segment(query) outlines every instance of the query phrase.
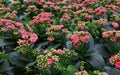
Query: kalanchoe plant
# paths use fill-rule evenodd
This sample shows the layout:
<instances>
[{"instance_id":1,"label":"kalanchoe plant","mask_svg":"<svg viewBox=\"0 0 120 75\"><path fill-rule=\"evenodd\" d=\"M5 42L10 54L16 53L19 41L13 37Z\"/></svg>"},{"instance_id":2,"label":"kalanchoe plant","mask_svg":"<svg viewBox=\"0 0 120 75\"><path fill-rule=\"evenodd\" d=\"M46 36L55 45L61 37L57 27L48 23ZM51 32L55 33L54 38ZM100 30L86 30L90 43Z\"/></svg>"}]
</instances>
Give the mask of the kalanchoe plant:
<instances>
[{"instance_id":1,"label":"kalanchoe plant","mask_svg":"<svg viewBox=\"0 0 120 75\"><path fill-rule=\"evenodd\" d=\"M0 74L5 75L35 75L39 74L46 75L75 75L75 71L76 72L81 75L85 75L83 73L90 75L108 75L120 75L119 66L119 59L120 41L119 37L120 33L120 0L0 0ZM76 56L74 59L74 55ZM107 73L103 72L106 71Z\"/></svg>"},{"instance_id":2,"label":"kalanchoe plant","mask_svg":"<svg viewBox=\"0 0 120 75\"><path fill-rule=\"evenodd\" d=\"M96 70L97 71L93 71L93 73L89 73L85 70L81 71L75 72L75 75L92 75L90 74L95 75L109 75L105 72L100 72Z\"/></svg>"},{"instance_id":3,"label":"kalanchoe plant","mask_svg":"<svg viewBox=\"0 0 120 75\"><path fill-rule=\"evenodd\" d=\"M85 55L89 48L88 43L88 42L90 38L90 33L89 32L81 31L79 32L77 31L75 32L71 35L69 37L72 42L73 46L77 53L80 53L78 54L84 57L84 53Z\"/></svg>"},{"instance_id":4,"label":"kalanchoe plant","mask_svg":"<svg viewBox=\"0 0 120 75\"><path fill-rule=\"evenodd\" d=\"M58 39L58 42L63 42L61 41L65 42L66 40L66 36L68 32L68 29L63 27L63 25L51 25L48 29L47 27L47 32L46 33L48 36L47 40L50 41L55 41L53 40L57 41ZM64 39L61 39L62 38Z\"/></svg>"},{"instance_id":5,"label":"kalanchoe plant","mask_svg":"<svg viewBox=\"0 0 120 75\"><path fill-rule=\"evenodd\" d=\"M120 67L120 54L118 52L118 54L111 56L109 60L110 64L114 66L119 69Z\"/></svg>"},{"instance_id":6,"label":"kalanchoe plant","mask_svg":"<svg viewBox=\"0 0 120 75\"><path fill-rule=\"evenodd\" d=\"M73 50L63 49L64 50L60 49L55 50L57 49L49 49L51 50L45 50L42 55L41 53L39 56L38 55L36 60L37 62L37 66L41 72L39 73L43 75L49 74L50 75L55 75L59 73L61 73L65 71L67 66L71 63L72 58L70 57L73 57L77 55ZM49 72L49 71L53 71L54 72Z\"/></svg>"},{"instance_id":7,"label":"kalanchoe plant","mask_svg":"<svg viewBox=\"0 0 120 75\"><path fill-rule=\"evenodd\" d=\"M84 70L84 71L75 72L75 75L89 75L87 71Z\"/></svg>"}]
</instances>

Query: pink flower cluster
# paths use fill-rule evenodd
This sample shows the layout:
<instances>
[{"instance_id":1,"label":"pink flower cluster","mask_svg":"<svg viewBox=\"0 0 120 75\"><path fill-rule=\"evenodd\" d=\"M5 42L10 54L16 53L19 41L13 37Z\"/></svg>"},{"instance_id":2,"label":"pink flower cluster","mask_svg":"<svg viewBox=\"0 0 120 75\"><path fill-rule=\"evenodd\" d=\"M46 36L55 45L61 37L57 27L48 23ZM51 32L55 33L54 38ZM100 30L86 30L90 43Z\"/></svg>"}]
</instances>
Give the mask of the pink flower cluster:
<instances>
[{"instance_id":1,"label":"pink flower cluster","mask_svg":"<svg viewBox=\"0 0 120 75\"><path fill-rule=\"evenodd\" d=\"M81 30L85 30L86 26L86 22L81 22L81 20L78 24L78 26L80 29Z\"/></svg>"},{"instance_id":2,"label":"pink flower cluster","mask_svg":"<svg viewBox=\"0 0 120 75\"><path fill-rule=\"evenodd\" d=\"M50 26L48 29L47 27L47 32L46 33L49 37L46 39L49 41L54 41L55 38L53 37L57 37L62 31L63 35L65 32L65 35L68 31L68 29L67 28L63 28L63 25L54 25Z\"/></svg>"},{"instance_id":3,"label":"pink flower cluster","mask_svg":"<svg viewBox=\"0 0 120 75\"><path fill-rule=\"evenodd\" d=\"M10 20L4 19L0 19L0 30L4 31L5 32L9 30L12 30L14 35L15 32L15 36L17 34L18 36L20 32L21 39L18 40L18 44L21 45L25 46L29 46L33 43L35 43L38 38L37 34L33 33L32 29L28 26L28 30L29 32L26 31L23 24L19 22L17 22Z\"/></svg>"},{"instance_id":4,"label":"pink flower cluster","mask_svg":"<svg viewBox=\"0 0 120 75\"><path fill-rule=\"evenodd\" d=\"M108 32L103 32L102 35L103 38L108 39L110 40L108 41L119 41L120 39L120 31L106 31Z\"/></svg>"},{"instance_id":5,"label":"pink flower cluster","mask_svg":"<svg viewBox=\"0 0 120 75\"><path fill-rule=\"evenodd\" d=\"M89 75L87 71L83 70L84 71L75 72L75 75Z\"/></svg>"},{"instance_id":6,"label":"pink flower cluster","mask_svg":"<svg viewBox=\"0 0 120 75\"><path fill-rule=\"evenodd\" d=\"M41 5L46 1L44 0L24 0L27 2L34 3L39 3L37 4Z\"/></svg>"},{"instance_id":7,"label":"pink flower cluster","mask_svg":"<svg viewBox=\"0 0 120 75\"><path fill-rule=\"evenodd\" d=\"M35 18L31 21L31 25L33 25L41 23L46 23L50 24L52 22L51 17L52 16L51 13L45 12L41 12L41 13L34 17Z\"/></svg>"},{"instance_id":8,"label":"pink flower cluster","mask_svg":"<svg viewBox=\"0 0 120 75\"><path fill-rule=\"evenodd\" d=\"M52 37L48 37L47 40L51 42L52 41L54 41L54 38Z\"/></svg>"},{"instance_id":9,"label":"pink flower cluster","mask_svg":"<svg viewBox=\"0 0 120 75\"><path fill-rule=\"evenodd\" d=\"M103 18L98 19L100 20L95 20L94 22L99 24L99 25L103 26L107 24L108 20Z\"/></svg>"},{"instance_id":10,"label":"pink flower cluster","mask_svg":"<svg viewBox=\"0 0 120 75\"><path fill-rule=\"evenodd\" d=\"M67 22L71 19L69 14L64 14L60 20L62 21L66 21Z\"/></svg>"},{"instance_id":11,"label":"pink flower cluster","mask_svg":"<svg viewBox=\"0 0 120 75\"><path fill-rule=\"evenodd\" d=\"M120 70L120 57L119 52L118 54L110 57L109 62L117 68L119 68Z\"/></svg>"},{"instance_id":12,"label":"pink flower cluster","mask_svg":"<svg viewBox=\"0 0 120 75\"><path fill-rule=\"evenodd\" d=\"M28 11L36 12L38 9L35 5L32 5L28 7Z\"/></svg>"},{"instance_id":13,"label":"pink flower cluster","mask_svg":"<svg viewBox=\"0 0 120 75\"><path fill-rule=\"evenodd\" d=\"M119 7L115 5L106 5L104 6L108 9L112 9L111 10L115 11L119 9Z\"/></svg>"},{"instance_id":14,"label":"pink flower cluster","mask_svg":"<svg viewBox=\"0 0 120 75\"><path fill-rule=\"evenodd\" d=\"M96 15L100 15L104 13L106 13L106 8L102 6L99 7L95 9Z\"/></svg>"},{"instance_id":15,"label":"pink flower cluster","mask_svg":"<svg viewBox=\"0 0 120 75\"><path fill-rule=\"evenodd\" d=\"M2 7L1 9L0 7L0 12L3 11L5 12L3 13L8 12L12 10L9 8Z\"/></svg>"},{"instance_id":16,"label":"pink flower cluster","mask_svg":"<svg viewBox=\"0 0 120 75\"><path fill-rule=\"evenodd\" d=\"M118 28L119 26L120 25L116 22L112 22L113 29L114 28Z\"/></svg>"},{"instance_id":17,"label":"pink flower cluster","mask_svg":"<svg viewBox=\"0 0 120 75\"><path fill-rule=\"evenodd\" d=\"M62 56L67 57L68 55L72 56L72 53L76 53L75 52L67 49L61 50L63 49L56 49L58 50L54 49L49 49L51 50L45 50L43 54L43 55L38 56L37 59L37 64L39 67L44 68L50 66L50 65L59 63L63 58L60 57Z\"/></svg>"},{"instance_id":18,"label":"pink flower cluster","mask_svg":"<svg viewBox=\"0 0 120 75\"><path fill-rule=\"evenodd\" d=\"M28 32L22 29L20 31L21 39L18 40L18 44L21 45L25 46L29 46L33 43L35 43L38 38L37 34L36 34L32 32Z\"/></svg>"},{"instance_id":19,"label":"pink flower cluster","mask_svg":"<svg viewBox=\"0 0 120 75\"><path fill-rule=\"evenodd\" d=\"M13 21L11 20L4 19L0 19L0 26L1 30L5 31L10 30L18 31L16 30L20 29L24 29L24 25L22 23Z\"/></svg>"},{"instance_id":20,"label":"pink flower cluster","mask_svg":"<svg viewBox=\"0 0 120 75\"><path fill-rule=\"evenodd\" d=\"M79 31L81 32L75 32L72 36L71 34L70 39L73 43L74 47L76 47L80 44L88 42L89 38L90 40L90 36L89 32Z\"/></svg>"}]
</instances>

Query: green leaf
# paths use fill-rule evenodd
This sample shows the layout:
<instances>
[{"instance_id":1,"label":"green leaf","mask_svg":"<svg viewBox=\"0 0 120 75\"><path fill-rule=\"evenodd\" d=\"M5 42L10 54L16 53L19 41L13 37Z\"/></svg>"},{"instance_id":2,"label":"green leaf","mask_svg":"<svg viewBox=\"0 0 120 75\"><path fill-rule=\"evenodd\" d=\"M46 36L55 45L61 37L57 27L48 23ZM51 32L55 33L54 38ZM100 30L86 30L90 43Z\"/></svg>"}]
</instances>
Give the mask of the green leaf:
<instances>
[{"instance_id":1,"label":"green leaf","mask_svg":"<svg viewBox=\"0 0 120 75\"><path fill-rule=\"evenodd\" d=\"M105 69L108 74L109 75L119 75L120 73L120 71L118 69L106 66Z\"/></svg>"},{"instance_id":2,"label":"green leaf","mask_svg":"<svg viewBox=\"0 0 120 75\"><path fill-rule=\"evenodd\" d=\"M6 60L5 60L1 63L0 64L0 72L5 72L8 67L10 67L9 64L10 63Z\"/></svg>"},{"instance_id":3,"label":"green leaf","mask_svg":"<svg viewBox=\"0 0 120 75\"><path fill-rule=\"evenodd\" d=\"M8 55L3 53L0 53L0 59L7 59L8 57Z\"/></svg>"},{"instance_id":4,"label":"green leaf","mask_svg":"<svg viewBox=\"0 0 120 75\"><path fill-rule=\"evenodd\" d=\"M36 64L36 61L34 61L30 63L26 66L32 66Z\"/></svg>"},{"instance_id":5,"label":"green leaf","mask_svg":"<svg viewBox=\"0 0 120 75\"><path fill-rule=\"evenodd\" d=\"M67 49L71 49L72 48L72 44L71 41L67 41L66 43L66 47Z\"/></svg>"},{"instance_id":6,"label":"green leaf","mask_svg":"<svg viewBox=\"0 0 120 75\"><path fill-rule=\"evenodd\" d=\"M50 42L46 41L44 42L42 42L37 45L37 49L38 47L39 49L43 47L41 46L44 46L48 44Z\"/></svg>"},{"instance_id":7,"label":"green leaf","mask_svg":"<svg viewBox=\"0 0 120 75\"><path fill-rule=\"evenodd\" d=\"M0 38L0 47L7 45L8 45L14 44L15 43L9 40L6 40L2 38Z\"/></svg>"},{"instance_id":8,"label":"green leaf","mask_svg":"<svg viewBox=\"0 0 120 75\"><path fill-rule=\"evenodd\" d=\"M9 59L10 63L19 67L25 67L27 63L27 61L21 59L22 54L21 54L17 52L13 52L9 54Z\"/></svg>"},{"instance_id":9,"label":"green leaf","mask_svg":"<svg viewBox=\"0 0 120 75\"><path fill-rule=\"evenodd\" d=\"M4 0L4 2L8 4L9 2L9 0Z\"/></svg>"},{"instance_id":10,"label":"green leaf","mask_svg":"<svg viewBox=\"0 0 120 75\"><path fill-rule=\"evenodd\" d=\"M94 46L94 40L92 36L93 35L90 35L89 44L89 49L93 48Z\"/></svg>"},{"instance_id":11,"label":"green leaf","mask_svg":"<svg viewBox=\"0 0 120 75\"><path fill-rule=\"evenodd\" d=\"M99 44L95 46L93 50L94 50L105 58L107 58L111 55L110 54L109 52L103 44Z\"/></svg>"},{"instance_id":12,"label":"green leaf","mask_svg":"<svg viewBox=\"0 0 120 75\"><path fill-rule=\"evenodd\" d=\"M65 71L61 73L63 74L61 75L74 75L69 72L70 71Z\"/></svg>"},{"instance_id":13,"label":"green leaf","mask_svg":"<svg viewBox=\"0 0 120 75\"><path fill-rule=\"evenodd\" d=\"M100 54L96 53L93 54L85 59L88 63L92 65L92 67L96 68L97 69L103 70L103 69L105 65L105 64L104 60Z\"/></svg>"},{"instance_id":14,"label":"green leaf","mask_svg":"<svg viewBox=\"0 0 120 75\"><path fill-rule=\"evenodd\" d=\"M51 45L47 48L48 50L52 48L56 48L55 49L59 47L61 44L60 42L59 44L55 44Z\"/></svg>"},{"instance_id":15,"label":"green leaf","mask_svg":"<svg viewBox=\"0 0 120 75\"><path fill-rule=\"evenodd\" d=\"M24 18L26 19L21 22L26 25L27 25L31 19L28 17L26 18Z\"/></svg>"},{"instance_id":16,"label":"green leaf","mask_svg":"<svg viewBox=\"0 0 120 75\"><path fill-rule=\"evenodd\" d=\"M67 67L67 71L73 74L74 73L77 71L76 67L74 65L70 65Z\"/></svg>"}]
</instances>

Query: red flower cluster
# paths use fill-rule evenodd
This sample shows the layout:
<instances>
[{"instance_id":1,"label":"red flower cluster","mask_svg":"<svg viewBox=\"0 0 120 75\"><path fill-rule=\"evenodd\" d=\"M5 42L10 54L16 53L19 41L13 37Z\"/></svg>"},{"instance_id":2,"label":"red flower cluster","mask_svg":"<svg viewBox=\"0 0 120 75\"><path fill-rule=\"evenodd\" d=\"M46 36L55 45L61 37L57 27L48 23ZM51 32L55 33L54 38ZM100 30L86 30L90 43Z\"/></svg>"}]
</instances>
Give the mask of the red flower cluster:
<instances>
[{"instance_id":1,"label":"red flower cluster","mask_svg":"<svg viewBox=\"0 0 120 75\"><path fill-rule=\"evenodd\" d=\"M71 41L72 40L74 47L76 47L80 44L88 42L89 38L90 40L90 36L89 32L79 31L81 32L74 32L74 34L70 36Z\"/></svg>"}]
</instances>

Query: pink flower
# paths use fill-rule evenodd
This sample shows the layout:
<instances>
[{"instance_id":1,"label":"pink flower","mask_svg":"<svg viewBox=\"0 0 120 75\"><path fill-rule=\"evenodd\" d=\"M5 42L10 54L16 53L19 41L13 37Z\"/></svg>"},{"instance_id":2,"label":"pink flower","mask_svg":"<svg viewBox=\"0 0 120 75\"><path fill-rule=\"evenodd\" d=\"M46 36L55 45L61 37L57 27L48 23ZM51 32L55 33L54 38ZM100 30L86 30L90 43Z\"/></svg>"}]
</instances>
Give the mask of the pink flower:
<instances>
[{"instance_id":1,"label":"pink flower","mask_svg":"<svg viewBox=\"0 0 120 75\"><path fill-rule=\"evenodd\" d=\"M80 30L84 30L85 28L85 26L81 25L80 28Z\"/></svg>"},{"instance_id":2,"label":"pink flower","mask_svg":"<svg viewBox=\"0 0 120 75\"><path fill-rule=\"evenodd\" d=\"M90 15L85 15L84 17L90 19L94 17Z\"/></svg>"},{"instance_id":3,"label":"pink flower","mask_svg":"<svg viewBox=\"0 0 120 75\"><path fill-rule=\"evenodd\" d=\"M23 40L19 39L17 43L19 44L23 44L27 41L25 40Z\"/></svg>"},{"instance_id":4,"label":"pink flower","mask_svg":"<svg viewBox=\"0 0 120 75\"><path fill-rule=\"evenodd\" d=\"M31 43L35 43L38 38L38 36L34 33L35 34L31 34L29 40Z\"/></svg>"},{"instance_id":5,"label":"pink flower","mask_svg":"<svg viewBox=\"0 0 120 75\"><path fill-rule=\"evenodd\" d=\"M110 40L116 41L119 39L116 37L112 37L112 39Z\"/></svg>"},{"instance_id":6,"label":"pink flower","mask_svg":"<svg viewBox=\"0 0 120 75\"><path fill-rule=\"evenodd\" d=\"M118 68L120 68L120 61L119 61L115 63L115 67Z\"/></svg>"},{"instance_id":7,"label":"pink flower","mask_svg":"<svg viewBox=\"0 0 120 75\"><path fill-rule=\"evenodd\" d=\"M47 22L49 25L52 21L53 20L48 20Z\"/></svg>"},{"instance_id":8,"label":"pink flower","mask_svg":"<svg viewBox=\"0 0 120 75\"><path fill-rule=\"evenodd\" d=\"M28 39L30 40L29 41L33 43L37 40L33 37L32 37Z\"/></svg>"},{"instance_id":9,"label":"pink flower","mask_svg":"<svg viewBox=\"0 0 120 75\"><path fill-rule=\"evenodd\" d=\"M15 26L13 25L8 25L7 28L13 30L15 29Z\"/></svg>"},{"instance_id":10,"label":"pink flower","mask_svg":"<svg viewBox=\"0 0 120 75\"><path fill-rule=\"evenodd\" d=\"M25 31L24 29L20 29L20 31L19 29L20 35L24 35Z\"/></svg>"},{"instance_id":11,"label":"pink flower","mask_svg":"<svg viewBox=\"0 0 120 75\"><path fill-rule=\"evenodd\" d=\"M0 22L0 26L4 25L2 24L4 23Z\"/></svg>"},{"instance_id":12,"label":"pink flower","mask_svg":"<svg viewBox=\"0 0 120 75\"><path fill-rule=\"evenodd\" d=\"M114 22L112 22L112 26L115 28L118 28L119 27L118 23Z\"/></svg>"},{"instance_id":13,"label":"pink flower","mask_svg":"<svg viewBox=\"0 0 120 75\"><path fill-rule=\"evenodd\" d=\"M114 62L115 61L115 57L113 56L111 56L109 60L110 62Z\"/></svg>"},{"instance_id":14,"label":"pink flower","mask_svg":"<svg viewBox=\"0 0 120 75\"><path fill-rule=\"evenodd\" d=\"M73 43L74 47L78 47L78 43L74 43L74 45Z\"/></svg>"},{"instance_id":15,"label":"pink flower","mask_svg":"<svg viewBox=\"0 0 120 75\"><path fill-rule=\"evenodd\" d=\"M15 24L17 27L24 28L23 24L19 22L15 22Z\"/></svg>"},{"instance_id":16,"label":"pink flower","mask_svg":"<svg viewBox=\"0 0 120 75\"><path fill-rule=\"evenodd\" d=\"M15 10L11 13L16 14L17 14L17 11Z\"/></svg>"},{"instance_id":17,"label":"pink flower","mask_svg":"<svg viewBox=\"0 0 120 75\"><path fill-rule=\"evenodd\" d=\"M87 38L85 37L80 37L80 39L83 43L87 41Z\"/></svg>"},{"instance_id":18,"label":"pink flower","mask_svg":"<svg viewBox=\"0 0 120 75\"><path fill-rule=\"evenodd\" d=\"M54 38L52 37L48 37L47 40L50 41L54 41Z\"/></svg>"},{"instance_id":19,"label":"pink flower","mask_svg":"<svg viewBox=\"0 0 120 75\"><path fill-rule=\"evenodd\" d=\"M60 51L61 54L65 54L65 51L63 50Z\"/></svg>"},{"instance_id":20,"label":"pink flower","mask_svg":"<svg viewBox=\"0 0 120 75\"><path fill-rule=\"evenodd\" d=\"M79 36L74 34L75 35L72 35L70 39L75 43L78 43L79 39Z\"/></svg>"},{"instance_id":21,"label":"pink flower","mask_svg":"<svg viewBox=\"0 0 120 75\"><path fill-rule=\"evenodd\" d=\"M105 38L109 37L110 36L106 33L102 33L102 37Z\"/></svg>"},{"instance_id":22,"label":"pink flower","mask_svg":"<svg viewBox=\"0 0 120 75\"><path fill-rule=\"evenodd\" d=\"M28 35L27 34L23 34L25 35L22 35L23 40L24 39L28 39Z\"/></svg>"},{"instance_id":23,"label":"pink flower","mask_svg":"<svg viewBox=\"0 0 120 75\"><path fill-rule=\"evenodd\" d=\"M55 55L53 56L52 57L53 60L58 62L59 61L59 57Z\"/></svg>"},{"instance_id":24,"label":"pink flower","mask_svg":"<svg viewBox=\"0 0 120 75\"><path fill-rule=\"evenodd\" d=\"M51 65L52 63L52 59L48 59L47 62L48 65Z\"/></svg>"},{"instance_id":25,"label":"pink flower","mask_svg":"<svg viewBox=\"0 0 120 75\"><path fill-rule=\"evenodd\" d=\"M63 50L59 49L55 51L57 52L55 53L60 54L65 54L65 51Z\"/></svg>"},{"instance_id":26,"label":"pink flower","mask_svg":"<svg viewBox=\"0 0 120 75\"><path fill-rule=\"evenodd\" d=\"M69 29L65 28L61 30L63 31L61 32L67 33L69 31L67 30Z\"/></svg>"},{"instance_id":27,"label":"pink flower","mask_svg":"<svg viewBox=\"0 0 120 75\"><path fill-rule=\"evenodd\" d=\"M45 19L44 18L40 18L40 22L43 23L45 22Z\"/></svg>"}]
</instances>

